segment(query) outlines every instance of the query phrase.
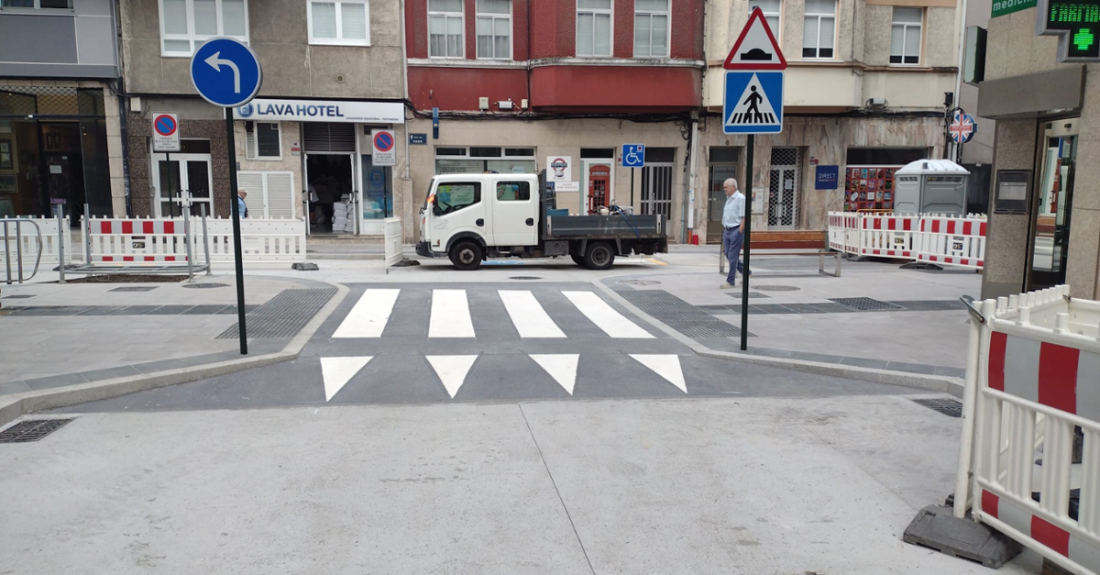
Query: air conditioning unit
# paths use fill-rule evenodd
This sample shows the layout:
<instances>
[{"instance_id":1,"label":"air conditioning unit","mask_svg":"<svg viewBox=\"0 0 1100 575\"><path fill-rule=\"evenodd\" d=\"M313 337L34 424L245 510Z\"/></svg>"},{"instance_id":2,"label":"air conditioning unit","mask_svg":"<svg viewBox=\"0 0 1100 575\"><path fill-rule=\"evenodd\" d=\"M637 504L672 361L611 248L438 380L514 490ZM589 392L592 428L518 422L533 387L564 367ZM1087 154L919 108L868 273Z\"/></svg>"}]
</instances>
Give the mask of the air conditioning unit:
<instances>
[{"instance_id":1,"label":"air conditioning unit","mask_svg":"<svg viewBox=\"0 0 1100 575\"><path fill-rule=\"evenodd\" d=\"M876 109L885 109L888 104L887 99L879 97L875 97L870 99L869 99L867 103L868 107Z\"/></svg>"}]
</instances>

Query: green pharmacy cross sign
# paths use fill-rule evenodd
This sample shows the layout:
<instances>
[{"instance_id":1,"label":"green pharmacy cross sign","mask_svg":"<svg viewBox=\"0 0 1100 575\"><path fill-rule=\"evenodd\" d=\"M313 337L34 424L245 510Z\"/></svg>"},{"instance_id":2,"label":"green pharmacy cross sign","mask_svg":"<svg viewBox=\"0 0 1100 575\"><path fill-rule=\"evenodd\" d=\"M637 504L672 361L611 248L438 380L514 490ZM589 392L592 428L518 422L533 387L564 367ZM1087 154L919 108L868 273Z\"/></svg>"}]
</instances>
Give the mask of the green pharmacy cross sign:
<instances>
[{"instance_id":1,"label":"green pharmacy cross sign","mask_svg":"<svg viewBox=\"0 0 1100 575\"><path fill-rule=\"evenodd\" d=\"M1036 33L1040 35L1055 35L1059 36L1058 55L1058 62L1100 62L1100 0L1039 0L1037 14Z\"/></svg>"}]
</instances>

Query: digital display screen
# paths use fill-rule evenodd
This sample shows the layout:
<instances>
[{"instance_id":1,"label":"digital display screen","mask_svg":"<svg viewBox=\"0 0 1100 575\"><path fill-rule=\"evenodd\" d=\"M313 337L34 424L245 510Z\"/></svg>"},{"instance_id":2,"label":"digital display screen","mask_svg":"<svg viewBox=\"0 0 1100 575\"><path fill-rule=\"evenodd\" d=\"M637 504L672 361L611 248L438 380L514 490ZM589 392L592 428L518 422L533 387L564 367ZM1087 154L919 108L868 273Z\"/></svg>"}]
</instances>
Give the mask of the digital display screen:
<instances>
[{"instance_id":1,"label":"digital display screen","mask_svg":"<svg viewBox=\"0 0 1100 575\"><path fill-rule=\"evenodd\" d=\"M1069 32L1065 39L1067 50L1066 54L1069 59L1086 58L1100 59L1100 0L1074 0L1068 1L1050 0L1046 14L1046 30L1051 31L1057 30Z\"/></svg>"}]
</instances>

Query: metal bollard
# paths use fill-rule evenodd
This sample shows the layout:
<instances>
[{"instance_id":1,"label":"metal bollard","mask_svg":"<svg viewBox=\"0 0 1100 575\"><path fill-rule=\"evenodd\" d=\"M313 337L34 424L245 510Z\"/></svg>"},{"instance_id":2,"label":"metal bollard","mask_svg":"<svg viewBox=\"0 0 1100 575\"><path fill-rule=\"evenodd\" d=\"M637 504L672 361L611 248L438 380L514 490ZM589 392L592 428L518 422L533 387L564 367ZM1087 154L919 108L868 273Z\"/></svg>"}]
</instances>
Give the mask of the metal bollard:
<instances>
[{"instance_id":1,"label":"metal bollard","mask_svg":"<svg viewBox=\"0 0 1100 575\"><path fill-rule=\"evenodd\" d=\"M17 262L19 283L22 284L24 280L23 273L22 248L21 243L21 222L17 221L15 225L16 231L16 242Z\"/></svg>"},{"instance_id":2,"label":"metal bollard","mask_svg":"<svg viewBox=\"0 0 1100 575\"><path fill-rule=\"evenodd\" d=\"M62 216L63 208L60 204L57 207L56 219L58 227L58 239L59 279L59 283L65 284L65 268L64 235L65 231L64 221Z\"/></svg>"},{"instance_id":3,"label":"metal bollard","mask_svg":"<svg viewBox=\"0 0 1100 575\"><path fill-rule=\"evenodd\" d=\"M82 225L84 229L83 232L85 246L84 247L85 254L84 259L84 264L87 265L91 263L91 228L90 205L91 204L85 203L84 208L84 219Z\"/></svg>"},{"instance_id":4,"label":"metal bollard","mask_svg":"<svg viewBox=\"0 0 1100 575\"><path fill-rule=\"evenodd\" d=\"M6 270L6 283L10 285L12 282L10 251L8 229L8 221L3 221L4 237L5 262Z\"/></svg>"},{"instance_id":5,"label":"metal bollard","mask_svg":"<svg viewBox=\"0 0 1100 575\"><path fill-rule=\"evenodd\" d=\"M212 275L210 258L209 237L207 227L206 203L200 204L203 237L206 269L206 275L208 276Z\"/></svg>"},{"instance_id":6,"label":"metal bollard","mask_svg":"<svg viewBox=\"0 0 1100 575\"><path fill-rule=\"evenodd\" d=\"M190 212L190 195L186 198L188 199L182 207L181 214L184 220L184 230L186 249L187 262L189 282L194 281L192 245L192 239L190 231L190 222L189 218Z\"/></svg>"}]
</instances>

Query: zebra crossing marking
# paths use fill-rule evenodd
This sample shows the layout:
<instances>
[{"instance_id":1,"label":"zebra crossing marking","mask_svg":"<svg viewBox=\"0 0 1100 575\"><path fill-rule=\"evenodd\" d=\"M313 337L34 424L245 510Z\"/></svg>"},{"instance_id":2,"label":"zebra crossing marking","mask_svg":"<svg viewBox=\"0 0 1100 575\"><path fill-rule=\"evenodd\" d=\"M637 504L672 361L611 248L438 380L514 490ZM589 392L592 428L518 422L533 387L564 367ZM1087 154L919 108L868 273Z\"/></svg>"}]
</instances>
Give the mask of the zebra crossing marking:
<instances>
[{"instance_id":1,"label":"zebra crossing marking","mask_svg":"<svg viewBox=\"0 0 1100 575\"><path fill-rule=\"evenodd\" d=\"M632 354L629 356L637 361L662 377L674 385L686 394L687 392L685 381L678 355L661 355L639 354Z\"/></svg>"},{"instance_id":2,"label":"zebra crossing marking","mask_svg":"<svg viewBox=\"0 0 1100 575\"><path fill-rule=\"evenodd\" d=\"M612 338L631 339L651 339L655 337L615 310L595 293L586 291L562 291L563 295L569 299L578 310Z\"/></svg>"},{"instance_id":3,"label":"zebra crossing marking","mask_svg":"<svg viewBox=\"0 0 1100 575\"><path fill-rule=\"evenodd\" d=\"M499 295L514 325L522 338L567 338L566 334L562 331L539 303L531 291L521 290L498 290Z\"/></svg>"},{"instance_id":4,"label":"zebra crossing marking","mask_svg":"<svg viewBox=\"0 0 1100 575\"><path fill-rule=\"evenodd\" d=\"M381 337L389 319L401 289L367 289L334 333L333 338L372 338Z\"/></svg>"},{"instance_id":5,"label":"zebra crossing marking","mask_svg":"<svg viewBox=\"0 0 1100 575\"><path fill-rule=\"evenodd\" d=\"M464 383L465 379L477 358L477 355L454 355L450 356L425 356L452 399Z\"/></svg>"},{"instance_id":6,"label":"zebra crossing marking","mask_svg":"<svg viewBox=\"0 0 1100 575\"><path fill-rule=\"evenodd\" d=\"M559 384L572 396L575 386L580 354L532 354L528 356L541 366Z\"/></svg>"},{"instance_id":7,"label":"zebra crossing marking","mask_svg":"<svg viewBox=\"0 0 1100 575\"><path fill-rule=\"evenodd\" d=\"M330 401L364 366L374 358L370 356L362 357L349 357L321 358L322 375L325 393L326 402Z\"/></svg>"},{"instance_id":8,"label":"zebra crossing marking","mask_svg":"<svg viewBox=\"0 0 1100 575\"><path fill-rule=\"evenodd\" d=\"M470 313L466 290L442 289L435 289L432 293L432 299L429 332L429 338L472 338L476 337Z\"/></svg>"}]
</instances>

